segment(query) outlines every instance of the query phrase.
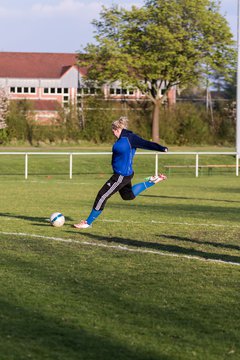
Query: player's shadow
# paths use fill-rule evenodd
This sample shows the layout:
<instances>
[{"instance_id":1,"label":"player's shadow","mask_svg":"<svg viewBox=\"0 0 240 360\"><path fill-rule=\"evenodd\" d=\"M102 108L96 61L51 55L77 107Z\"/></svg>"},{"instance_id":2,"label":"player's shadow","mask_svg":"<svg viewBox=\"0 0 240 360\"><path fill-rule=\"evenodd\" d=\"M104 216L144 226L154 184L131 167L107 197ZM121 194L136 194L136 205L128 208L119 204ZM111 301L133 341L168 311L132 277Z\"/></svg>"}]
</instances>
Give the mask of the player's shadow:
<instances>
[{"instance_id":1,"label":"player's shadow","mask_svg":"<svg viewBox=\"0 0 240 360\"><path fill-rule=\"evenodd\" d=\"M185 203L181 203L175 204L169 203L164 205L164 215L167 216L172 217L173 212L178 213L179 217L185 218L186 217L191 216L192 219L197 219L199 223L199 221L203 221L203 223L206 223L206 219L216 222L223 221L228 221L234 224L239 224L239 208L236 204L232 204L232 206L228 206L227 212L226 207L222 206L218 206L218 204L201 204L199 201L193 204L188 201ZM111 203L111 208L113 209L118 208L118 211L121 211L125 209L129 209L130 205L132 209L136 209L139 213L143 212L144 214L147 212L151 213L153 217L158 216L163 210L163 206L160 202L156 202L147 204L131 203L131 204L122 201L122 202Z\"/></svg>"},{"instance_id":2,"label":"player's shadow","mask_svg":"<svg viewBox=\"0 0 240 360\"><path fill-rule=\"evenodd\" d=\"M203 241L197 239L193 239L185 237L178 236L172 235L162 234L157 236L160 236L158 237L169 239L180 241L188 242L190 243L202 245L209 245L218 248L222 248L240 251L240 246L231 244L227 244L215 242Z\"/></svg>"},{"instance_id":3,"label":"player's shadow","mask_svg":"<svg viewBox=\"0 0 240 360\"><path fill-rule=\"evenodd\" d=\"M240 256L239 256L209 252L204 251L191 248L187 248L183 246L177 245L171 245L151 242L147 242L140 240L136 240L118 237L113 237L101 236L94 234L88 233L84 235L81 231L81 236L95 240L102 241L106 242L110 244L115 244L129 246L137 248L150 249L153 251L159 251L178 255L182 255L192 257L196 257L208 260L214 260L227 262L240 263ZM210 244L214 246L214 243ZM166 237L168 235L163 235Z\"/></svg>"},{"instance_id":4,"label":"player's shadow","mask_svg":"<svg viewBox=\"0 0 240 360\"><path fill-rule=\"evenodd\" d=\"M192 197L174 196L156 195L145 194L141 194L138 196L154 198L158 197L164 199L169 199L186 200L209 201L216 202L233 203L240 203L240 201L236 200L221 199L205 198L196 198Z\"/></svg>"},{"instance_id":5,"label":"player's shadow","mask_svg":"<svg viewBox=\"0 0 240 360\"><path fill-rule=\"evenodd\" d=\"M28 221L42 223L46 223L47 219L42 217L37 217L22 215L15 214L9 213L0 213L0 217L4 217L11 218L19 219Z\"/></svg>"},{"instance_id":6,"label":"player's shadow","mask_svg":"<svg viewBox=\"0 0 240 360\"><path fill-rule=\"evenodd\" d=\"M45 217L38 217L22 215L15 214L9 213L0 213L0 217L3 217L12 218L24 220L30 222L32 222L34 226L49 226L50 221L49 218ZM71 218L65 217L65 220L68 221L72 221L72 219Z\"/></svg>"}]
</instances>

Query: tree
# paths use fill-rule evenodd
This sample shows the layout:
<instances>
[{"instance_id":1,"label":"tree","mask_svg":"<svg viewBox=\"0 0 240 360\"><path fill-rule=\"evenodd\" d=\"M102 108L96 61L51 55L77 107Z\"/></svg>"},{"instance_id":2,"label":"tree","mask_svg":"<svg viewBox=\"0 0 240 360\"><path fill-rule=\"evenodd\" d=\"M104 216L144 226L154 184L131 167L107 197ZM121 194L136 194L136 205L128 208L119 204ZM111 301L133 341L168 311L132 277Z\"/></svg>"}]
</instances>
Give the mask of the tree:
<instances>
[{"instance_id":1,"label":"tree","mask_svg":"<svg viewBox=\"0 0 240 360\"><path fill-rule=\"evenodd\" d=\"M234 71L231 78L226 82L223 85L223 89L227 99L231 100L236 102L237 92L237 71Z\"/></svg>"},{"instance_id":2,"label":"tree","mask_svg":"<svg viewBox=\"0 0 240 360\"><path fill-rule=\"evenodd\" d=\"M235 54L231 32L226 20L219 12L219 2L215 0L146 0L143 7L139 8L135 6L128 10L113 4L110 8L103 7L101 12L99 21L94 20L96 44L88 44L79 56L79 60L84 56L85 60L84 64L88 67L88 78L103 83L119 80L125 85L135 86L153 102L152 125L152 137L154 141L159 141L159 112L161 104L171 88L178 85L183 86L190 83L197 83L206 71L210 74L212 70L219 70L225 74L229 72L234 62Z\"/></svg>"}]
</instances>

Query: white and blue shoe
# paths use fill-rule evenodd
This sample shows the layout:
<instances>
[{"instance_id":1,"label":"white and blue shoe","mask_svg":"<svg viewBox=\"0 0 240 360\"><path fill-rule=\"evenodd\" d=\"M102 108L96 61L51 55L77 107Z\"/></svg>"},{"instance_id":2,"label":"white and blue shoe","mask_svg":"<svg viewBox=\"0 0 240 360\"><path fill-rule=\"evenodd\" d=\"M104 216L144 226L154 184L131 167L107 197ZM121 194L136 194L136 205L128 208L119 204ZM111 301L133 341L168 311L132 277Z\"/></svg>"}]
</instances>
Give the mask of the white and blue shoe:
<instances>
[{"instance_id":1,"label":"white and blue shoe","mask_svg":"<svg viewBox=\"0 0 240 360\"><path fill-rule=\"evenodd\" d=\"M86 220L82 220L79 224L75 224L72 226L78 229L85 229L93 226L91 225L89 225Z\"/></svg>"},{"instance_id":2,"label":"white and blue shoe","mask_svg":"<svg viewBox=\"0 0 240 360\"><path fill-rule=\"evenodd\" d=\"M147 180L150 182L154 182L152 183L156 184L161 181L163 181L167 179L167 176L163 174L158 174L160 175L156 175L149 177Z\"/></svg>"}]
</instances>

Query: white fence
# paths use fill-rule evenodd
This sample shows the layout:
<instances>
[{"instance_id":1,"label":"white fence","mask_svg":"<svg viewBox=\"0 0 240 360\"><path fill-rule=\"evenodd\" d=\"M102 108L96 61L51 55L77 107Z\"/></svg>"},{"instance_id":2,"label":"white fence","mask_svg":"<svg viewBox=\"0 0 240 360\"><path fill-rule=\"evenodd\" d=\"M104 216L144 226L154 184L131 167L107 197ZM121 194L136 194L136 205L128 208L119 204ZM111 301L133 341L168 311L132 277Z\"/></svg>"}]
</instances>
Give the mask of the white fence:
<instances>
[{"instance_id":1,"label":"white fence","mask_svg":"<svg viewBox=\"0 0 240 360\"><path fill-rule=\"evenodd\" d=\"M24 173L25 175L25 179L29 178L28 177L28 160L30 156L35 156L46 155L69 156L69 178L72 179L73 175L73 156L92 156L107 155L111 155L111 152L0 152L0 156L7 155L17 155L25 157L25 166L24 164L25 169ZM236 176L239 176L239 155L235 152L170 152L166 153L144 152L137 152L136 155L139 156L150 155L155 157L155 174L158 174L159 157L163 156L190 155L195 155L195 176L198 177L199 175L199 170L201 167L199 164L199 160L200 156L213 155L219 155L219 156L223 155L236 156Z\"/></svg>"}]
</instances>

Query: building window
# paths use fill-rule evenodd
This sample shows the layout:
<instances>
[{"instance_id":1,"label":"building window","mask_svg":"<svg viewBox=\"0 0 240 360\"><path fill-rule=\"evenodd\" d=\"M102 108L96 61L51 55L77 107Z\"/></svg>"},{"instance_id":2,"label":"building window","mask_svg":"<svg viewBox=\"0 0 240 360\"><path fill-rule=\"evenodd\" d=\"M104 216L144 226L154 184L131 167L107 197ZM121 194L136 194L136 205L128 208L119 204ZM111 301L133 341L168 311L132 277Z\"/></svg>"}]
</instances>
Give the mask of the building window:
<instances>
[{"instance_id":1,"label":"building window","mask_svg":"<svg viewBox=\"0 0 240 360\"><path fill-rule=\"evenodd\" d=\"M28 87L24 87L24 93L29 93L29 88Z\"/></svg>"},{"instance_id":2,"label":"building window","mask_svg":"<svg viewBox=\"0 0 240 360\"><path fill-rule=\"evenodd\" d=\"M55 94L55 88L51 88L50 90L51 94Z\"/></svg>"},{"instance_id":3,"label":"building window","mask_svg":"<svg viewBox=\"0 0 240 360\"><path fill-rule=\"evenodd\" d=\"M44 88L44 94L48 94L49 93L49 89L48 88Z\"/></svg>"},{"instance_id":4,"label":"building window","mask_svg":"<svg viewBox=\"0 0 240 360\"><path fill-rule=\"evenodd\" d=\"M66 95L64 96L63 97L63 106L65 107L69 107L69 97L70 96Z\"/></svg>"},{"instance_id":5,"label":"building window","mask_svg":"<svg viewBox=\"0 0 240 360\"><path fill-rule=\"evenodd\" d=\"M15 93L15 87L10 87L10 93Z\"/></svg>"},{"instance_id":6,"label":"building window","mask_svg":"<svg viewBox=\"0 0 240 360\"><path fill-rule=\"evenodd\" d=\"M22 87L17 87L17 93L22 93Z\"/></svg>"},{"instance_id":7,"label":"building window","mask_svg":"<svg viewBox=\"0 0 240 360\"><path fill-rule=\"evenodd\" d=\"M30 93L36 93L36 91L35 87L31 87L30 89Z\"/></svg>"},{"instance_id":8,"label":"building window","mask_svg":"<svg viewBox=\"0 0 240 360\"><path fill-rule=\"evenodd\" d=\"M68 88L64 88L64 94L68 94Z\"/></svg>"},{"instance_id":9,"label":"building window","mask_svg":"<svg viewBox=\"0 0 240 360\"><path fill-rule=\"evenodd\" d=\"M80 109L82 106L82 97L78 95L77 98L77 105Z\"/></svg>"},{"instance_id":10,"label":"building window","mask_svg":"<svg viewBox=\"0 0 240 360\"><path fill-rule=\"evenodd\" d=\"M134 95L134 89L130 88L129 89L125 88L110 88L109 90L109 94L112 95Z\"/></svg>"},{"instance_id":11,"label":"building window","mask_svg":"<svg viewBox=\"0 0 240 360\"><path fill-rule=\"evenodd\" d=\"M60 94L62 93L62 88L57 88L57 93Z\"/></svg>"}]
</instances>

